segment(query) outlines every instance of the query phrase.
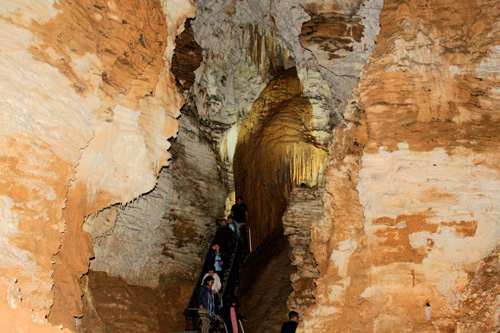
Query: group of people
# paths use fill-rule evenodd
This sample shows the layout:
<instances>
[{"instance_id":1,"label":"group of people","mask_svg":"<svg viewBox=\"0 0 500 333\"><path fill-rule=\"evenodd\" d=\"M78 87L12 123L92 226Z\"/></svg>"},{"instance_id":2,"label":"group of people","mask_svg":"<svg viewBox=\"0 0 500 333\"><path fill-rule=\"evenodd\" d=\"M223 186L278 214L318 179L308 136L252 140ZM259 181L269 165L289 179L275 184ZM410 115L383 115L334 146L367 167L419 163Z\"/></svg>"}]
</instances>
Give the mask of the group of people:
<instances>
[{"instance_id":1,"label":"group of people","mask_svg":"<svg viewBox=\"0 0 500 333\"><path fill-rule=\"evenodd\" d=\"M214 237L208 257L209 261L209 268L202 280L202 285L199 287L197 300L201 319L201 331L205 333L209 332L212 322L216 321L216 316L222 317L229 333L239 333L238 320L247 321L239 312L238 309L239 305L238 300L234 295L229 297L229 301L220 309L218 307L221 295L222 284L224 277L224 272L229 269L230 258L230 254L234 252L238 239L242 250L238 252L245 254L250 250L248 237L246 227L248 224L248 208L243 202L243 197L238 196L235 204L231 207L231 212L227 219L221 220L221 224ZM298 313L292 310L289 314L289 321L284 323L281 329L281 333L294 333L298 324Z\"/></svg>"},{"instance_id":2,"label":"group of people","mask_svg":"<svg viewBox=\"0 0 500 333\"><path fill-rule=\"evenodd\" d=\"M219 228L214 237L208 257L210 265L208 271L203 278L203 282L198 291L198 303L202 324L201 331L205 333L209 331L212 322L216 315L221 315L227 327L229 332L238 333L238 320L246 321L244 317L239 314L237 298L233 296L229 298L229 301L220 311L218 307L222 285L221 277L224 278L225 271L229 269L230 254L234 252L236 245L239 239L242 247L248 250L248 238L246 234L246 225L248 222L248 208L243 202L243 198L238 196L235 204L231 207L231 212L227 219L223 219Z\"/></svg>"}]
</instances>

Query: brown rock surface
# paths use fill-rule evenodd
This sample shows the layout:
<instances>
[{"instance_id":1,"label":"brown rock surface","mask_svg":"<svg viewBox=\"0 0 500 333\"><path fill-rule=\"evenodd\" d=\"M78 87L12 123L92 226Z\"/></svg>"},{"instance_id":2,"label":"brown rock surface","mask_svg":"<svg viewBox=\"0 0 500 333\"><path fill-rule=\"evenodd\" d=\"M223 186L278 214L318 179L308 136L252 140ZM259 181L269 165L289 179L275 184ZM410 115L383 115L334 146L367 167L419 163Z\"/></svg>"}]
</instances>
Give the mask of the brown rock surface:
<instances>
[{"instance_id":1,"label":"brown rock surface","mask_svg":"<svg viewBox=\"0 0 500 333\"><path fill-rule=\"evenodd\" d=\"M202 60L202 49L196 42L194 39L194 35L190 20L186 20L184 31L180 35L176 37L176 49L172 59L172 64L171 69L176 79L178 87L183 91L187 91L195 83L195 70L199 67Z\"/></svg>"},{"instance_id":2,"label":"brown rock surface","mask_svg":"<svg viewBox=\"0 0 500 333\"><path fill-rule=\"evenodd\" d=\"M345 120L336 130L332 140L325 199L325 218L312 226L313 237L311 246L320 270L320 277L317 281L316 304L308 310L302 331L391 331L397 327L409 331L445 331L474 326L469 319L466 324L461 323L461 306L467 307L473 316L474 293L492 289L495 281L486 286L480 282L487 271L495 269L495 255L489 256L498 244L497 208L495 204L500 177L494 161L499 143L497 136L499 97L495 89L499 72L497 50L500 34L495 22L500 6L494 1L437 2L413 1L386 1L381 16L381 31L377 39L377 45L345 112ZM497 302L485 296L489 316L499 309ZM479 322L476 327L488 330L499 329L494 322L489 327ZM461 296L465 291L468 300L461 305ZM483 257L492 258L481 263Z\"/></svg>"},{"instance_id":3,"label":"brown rock surface","mask_svg":"<svg viewBox=\"0 0 500 333\"><path fill-rule=\"evenodd\" d=\"M77 332L169 332L182 331L184 327L184 321L182 312L186 302L186 297L179 297L179 295L189 294L192 288L192 282L186 283L180 280L173 285L167 286L168 291L132 285L128 284L120 278L110 277L106 273L90 271L83 279L85 291L84 304L84 316L80 324L77 328Z\"/></svg>"},{"instance_id":4,"label":"brown rock surface","mask_svg":"<svg viewBox=\"0 0 500 333\"><path fill-rule=\"evenodd\" d=\"M359 17L353 17L349 15L342 15L334 13L330 13L315 17L302 25L301 38L301 45L308 50L312 46L318 47L319 49L328 54L328 60L345 57L338 50L343 50L347 52L353 52L353 42L361 42L364 28Z\"/></svg>"},{"instance_id":5,"label":"brown rock surface","mask_svg":"<svg viewBox=\"0 0 500 333\"><path fill-rule=\"evenodd\" d=\"M481 261L475 272L471 273L470 282L461 296L460 307L460 320L458 324L458 330L465 332L492 332L497 331L500 324L499 311L500 290L498 287L500 284L500 264L499 255L500 253L498 248Z\"/></svg>"},{"instance_id":6,"label":"brown rock surface","mask_svg":"<svg viewBox=\"0 0 500 333\"><path fill-rule=\"evenodd\" d=\"M246 318L248 322L243 323L246 332L278 332L283 321L286 321L288 312L286 303L288 296L292 290L290 283L290 276L293 271L288 254L289 246L282 229L278 229L271 236L267 237L259 248L245 259L245 265L240 274L241 284L239 288L241 306L240 311Z\"/></svg>"},{"instance_id":7,"label":"brown rock surface","mask_svg":"<svg viewBox=\"0 0 500 333\"><path fill-rule=\"evenodd\" d=\"M194 14L194 7L188 1L175 12L164 12L167 2L147 1L84 1L76 2L66 1L8 2L1 8L2 48L0 60L2 86L0 90L2 119L7 119L0 131L0 183L0 208L3 232L1 247L6 254L0 266L0 283L12 299L1 299L13 312L32 311L31 320L43 325L51 308L50 321L74 327L74 317L81 316L81 290L78 278L88 270L88 260L92 255L90 236L81 229L85 216L118 202L124 204L155 186L157 174L170 157L168 138L176 135L179 110L183 100L176 88L169 68L174 46L173 39L181 30L186 17Z\"/></svg>"},{"instance_id":8,"label":"brown rock surface","mask_svg":"<svg viewBox=\"0 0 500 333\"><path fill-rule=\"evenodd\" d=\"M294 188L290 195L290 200L286 211L283 215L283 221L284 233L287 237L290 245L289 255L291 260L291 264L296 270L291 276L293 291L289 296L287 303L289 309L296 311L300 314L305 312L306 308L315 303L312 293L315 288L315 280L319 275L317 264L310 250L311 238L311 226L313 222L316 222L323 217L323 205L322 198L324 194L324 187L318 187L308 188L304 186Z\"/></svg>"}]
</instances>

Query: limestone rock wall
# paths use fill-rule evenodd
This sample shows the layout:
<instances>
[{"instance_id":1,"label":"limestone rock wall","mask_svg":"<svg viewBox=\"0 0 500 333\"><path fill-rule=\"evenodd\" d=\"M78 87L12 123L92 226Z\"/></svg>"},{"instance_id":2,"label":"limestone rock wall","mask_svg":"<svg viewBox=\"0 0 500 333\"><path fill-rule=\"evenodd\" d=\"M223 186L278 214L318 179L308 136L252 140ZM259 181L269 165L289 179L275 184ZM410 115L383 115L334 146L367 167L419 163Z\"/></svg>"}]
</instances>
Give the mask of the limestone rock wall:
<instances>
[{"instance_id":1,"label":"limestone rock wall","mask_svg":"<svg viewBox=\"0 0 500 333\"><path fill-rule=\"evenodd\" d=\"M154 190L142 196L124 207L111 207L117 212L103 211L87 221L86 228L92 235L95 257L90 266L92 270L106 272L113 276L119 276L131 284L153 287L158 287L161 276L169 282L166 286L175 285L175 279L195 280L207 249L216 228L216 220L223 217L226 191L217 167L215 155L209 142L201 135L198 122L190 113L189 106L186 106L180 119L179 133L172 149L173 159L169 167L162 170L158 179L158 183Z\"/></svg>"},{"instance_id":2,"label":"limestone rock wall","mask_svg":"<svg viewBox=\"0 0 500 333\"><path fill-rule=\"evenodd\" d=\"M317 186L310 188L306 186L296 187L291 191L289 203L286 211L283 215L283 221L284 233L287 237L290 245L289 250L289 254L292 264L296 270L290 277L292 283L293 291L289 296L287 303L288 309L296 311L300 314L305 312L305 310L315 302L314 297L312 293L315 288L315 280L319 275L318 267L313 255L310 250L311 238L311 227L312 223L317 221L323 217L323 204L322 200L324 193L324 187Z\"/></svg>"},{"instance_id":3,"label":"limestone rock wall","mask_svg":"<svg viewBox=\"0 0 500 333\"><path fill-rule=\"evenodd\" d=\"M82 230L84 217L116 203L124 204L155 187L157 174L170 157L168 139L177 133L177 118L184 99L178 92L169 69L176 35L181 32L185 18L194 15L194 8L189 1L58 1L7 1L2 4L0 22L2 33L0 60L0 112L4 120L0 130L0 203L2 234L2 257L0 267L0 282L1 306L8 318L5 325L18 322L13 313L23 318L21 326L27 329L34 322L44 324L49 313L51 322L73 327L75 318L81 315L81 290L78 278L88 270L88 260L93 255L89 235Z\"/></svg>"},{"instance_id":4,"label":"limestone rock wall","mask_svg":"<svg viewBox=\"0 0 500 333\"><path fill-rule=\"evenodd\" d=\"M500 36L496 20L500 6L494 1L430 2L415 1L386 1L381 16L381 30L376 47L345 112L345 119L336 130L332 139L323 219L312 225L312 249L320 270L315 293L316 304L308 310L301 331L387 331L399 326L411 331L466 330L498 330L496 319L487 325L479 322L474 325L470 318L477 315L477 294L493 288L494 279L485 284L485 275L496 270L499 230L497 190L500 177L496 164L498 145L499 96L497 90L499 68L497 50ZM498 302L484 295L485 316L494 317L498 310ZM472 314L464 317L465 310Z\"/></svg>"}]
</instances>

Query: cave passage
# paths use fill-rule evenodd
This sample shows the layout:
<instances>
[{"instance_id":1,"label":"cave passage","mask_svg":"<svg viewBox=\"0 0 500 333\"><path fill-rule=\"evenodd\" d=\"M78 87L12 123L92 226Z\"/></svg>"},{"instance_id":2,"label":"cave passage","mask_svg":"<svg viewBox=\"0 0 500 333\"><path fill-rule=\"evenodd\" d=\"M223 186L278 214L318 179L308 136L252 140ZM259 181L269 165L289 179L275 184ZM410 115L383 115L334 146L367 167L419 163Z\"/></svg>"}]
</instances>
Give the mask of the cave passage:
<instances>
[{"instance_id":1,"label":"cave passage","mask_svg":"<svg viewBox=\"0 0 500 333\"><path fill-rule=\"evenodd\" d=\"M326 147L318 143L313 134L314 129L311 122L313 109L307 98L302 96L300 81L294 67L283 72L272 79L254 103L250 113L245 119L239 133L233 164L234 170L235 191L237 195L242 195L249 208L249 216L253 243L258 245L282 225L281 219L288 205L290 194L293 188L300 185L312 187L320 182L328 154Z\"/></svg>"},{"instance_id":2,"label":"cave passage","mask_svg":"<svg viewBox=\"0 0 500 333\"><path fill-rule=\"evenodd\" d=\"M278 330L288 311L288 298L293 289L290 279L294 269L290 261L290 248L283 228L282 217L288 206L293 189L315 187L321 179L327 152L326 147L317 143L313 135L312 108L308 100L302 96L299 79L293 67L278 74L272 78L254 103L250 113L245 119L239 132L234 161L235 194L242 195L249 209L249 223L254 251L245 258L238 284L231 292L240 297L241 312L247 314L249 331ZM193 286L193 280L172 277L163 280L160 286L162 293L156 294L153 289L130 285L123 281L98 272L91 272L87 279L87 293L93 297L86 297L86 311L81 330L85 332L96 328L118 330L127 323L127 315L121 315L108 310L118 306L124 308L124 312L135 317L130 323L139 330L141 326L150 331L157 329L183 330L185 325L182 311L187 303L186 296L192 293L196 295L198 285ZM131 299L149 308L147 314L141 313L140 308L129 306ZM174 147L175 155L184 156L187 150ZM195 273L201 278L207 267ZM303 279L297 284L304 285ZM309 294L311 286L307 282ZM223 281L228 277L220 276ZM114 285L113 289L105 286Z\"/></svg>"}]
</instances>

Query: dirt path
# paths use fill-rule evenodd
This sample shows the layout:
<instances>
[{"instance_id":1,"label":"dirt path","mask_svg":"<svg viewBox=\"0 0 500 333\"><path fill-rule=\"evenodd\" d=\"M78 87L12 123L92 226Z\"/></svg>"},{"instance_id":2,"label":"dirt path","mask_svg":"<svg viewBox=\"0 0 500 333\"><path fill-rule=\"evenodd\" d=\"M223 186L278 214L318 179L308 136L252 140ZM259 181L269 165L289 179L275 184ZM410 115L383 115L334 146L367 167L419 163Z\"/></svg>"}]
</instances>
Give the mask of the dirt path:
<instances>
[{"instance_id":1,"label":"dirt path","mask_svg":"<svg viewBox=\"0 0 500 333\"><path fill-rule=\"evenodd\" d=\"M279 332L283 321L286 321L288 310L286 306L287 299L292 290L290 279L293 269L288 254L288 242L282 230L278 230L259 247L256 251L252 253L246 258L245 265L241 272L240 297L241 306L240 311L249 320L244 325L246 332Z\"/></svg>"}]
</instances>

